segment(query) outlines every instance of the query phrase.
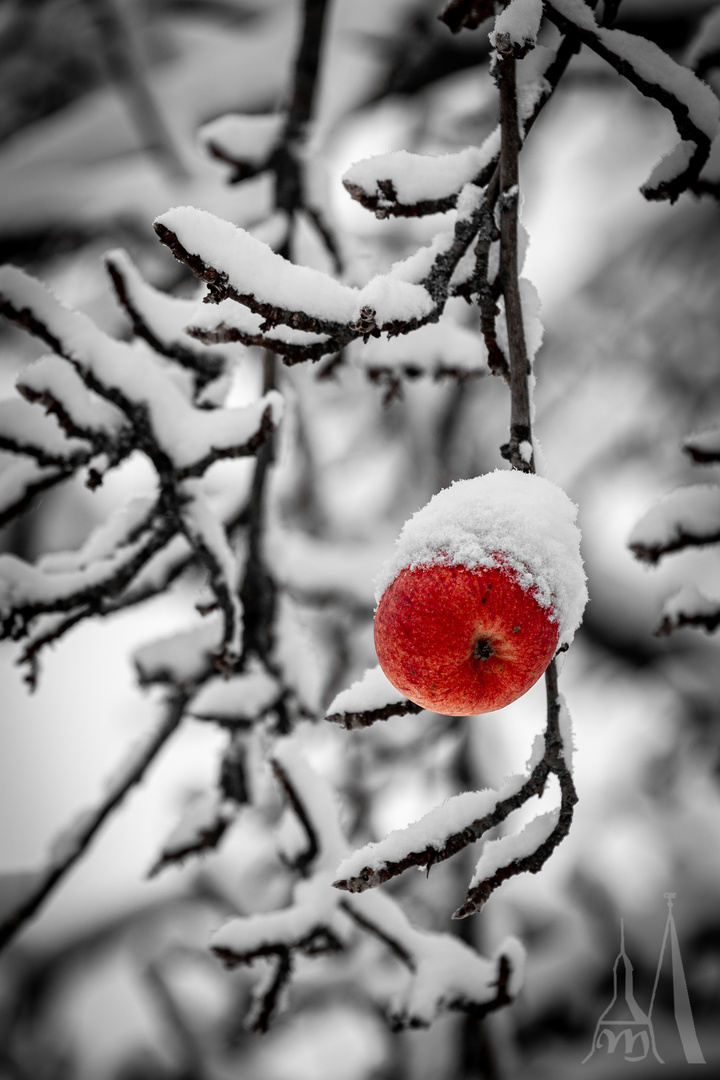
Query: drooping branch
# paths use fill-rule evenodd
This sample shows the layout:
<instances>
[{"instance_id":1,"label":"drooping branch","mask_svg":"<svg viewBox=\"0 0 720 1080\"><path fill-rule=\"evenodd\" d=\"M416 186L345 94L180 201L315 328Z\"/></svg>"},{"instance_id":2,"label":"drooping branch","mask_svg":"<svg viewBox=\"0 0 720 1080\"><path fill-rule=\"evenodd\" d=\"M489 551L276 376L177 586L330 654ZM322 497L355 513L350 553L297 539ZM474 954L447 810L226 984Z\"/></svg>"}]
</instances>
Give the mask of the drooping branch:
<instances>
[{"instance_id":1,"label":"drooping branch","mask_svg":"<svg viewBox=\"0 0 720 1080\"><path fill-rule=\"evenodd\" d=\"M671 160L666 160L641 190L646 199L675 201L682 192L695 186L710 152L711 144L720 131L720 105L710 87L697 78L693 72L677 63L655 44L639 36L598 26L590 9L582 0L549 0L545 4L546 15L565 33L571 34L607 62L644 95L657 101L671 113L682 142L673 154Z\"/></svg>"},{"instance_id":2,"label":"drooping branch","mask_svg":"<svg viewBox=\"0 0 720 1080\"><path fill-rule=\"evenodd\" d=\"M561 714L565 708L558 689L557 663L553 659L545 675L547 703L547 724L544 737L545 751L543 758L547 765L548 775L553 774L557 777L560 789L560 807L546 816L553 828L536 846L536 830L532 830L533 822L526 829L526 843L523 851L523 833L516 837L506 837L494 843L500 847L509 840L513 856L506 862L501 857L495 861L501 863L490 876L484 877L486 852L482 856L464 904L455 913L453 918L464 918L479 911L492 893L506 880L521 873L537 873L568 834L572 821L577 795L567 759L567 751L564 740L571 737L569 731L561 729ZM514 854L519 840L522 853Z\"/></svg>"}]
</instances>

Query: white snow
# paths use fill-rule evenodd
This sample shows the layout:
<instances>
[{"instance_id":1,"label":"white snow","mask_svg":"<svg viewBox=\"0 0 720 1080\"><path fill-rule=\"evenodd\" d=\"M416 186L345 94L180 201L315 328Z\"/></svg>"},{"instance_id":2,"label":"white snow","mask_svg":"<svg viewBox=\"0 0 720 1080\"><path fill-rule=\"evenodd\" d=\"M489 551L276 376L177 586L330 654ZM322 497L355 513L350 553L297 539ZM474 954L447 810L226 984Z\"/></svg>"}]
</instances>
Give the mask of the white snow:
<instances>
[{"instance_id":1,"label":"white snow","mask_svg":"<svg viewBox=\"0 0 720 1080\"><path fill-rule=\"evenodd\" d=\"M319 538L300 531L281 527L277 522L272 522L267 531L267 548L277 580L301 597L309 593L322 596L331 595L350 597L357 603L371 608L374 602L372 580L378 564L387 554L389 543L381 539L366 542L349 540Z\"/></svg>"},{"instance_id":2,"label":"white snow","mask_svg":"<svg viewBox=\"0 0 720 1080\"><path fill-rule=\"evenodd\" d=\"M12 398L0 402L0 432L3 437L24 448L33 448L48 454L66 457L76 453L89 450L89 444L82 440L66 436L55 418L44 413L41 408L20 398Z\"/></svg>"},{"instance_id":3,"label":"white snow","mask_svg":"<svg viewBox=\"0 0 720 1080\"><path fill-rule=\"evenodd\" d=\"M458 481L437 494L405 524L397 541L395 554L381 569L376 582L376 600L403 568L438 564L474 567L503 565L515 573L520 584L531 590L540 604L551 609L551 617L559 622L560 643L570 642L579 623L588 597L579 546L580 534L575 524L577 507L559 487L545 478L516 471L497 470L470 480Z\"/></svg>"},{"instance_id":4,"label":"white snow","mask_svg":"<svg viewBox=\"0 0 720 1080\"><path fill-rule=\"evenodd\" d=\"M0 612L7 614L14 608L28 604L42 604L69 597L82 590L92 587L103 587L144 545L146 538L142 537L122 548L108 553L76 569L47 572L39 565L33 565L11 554L0 555Z\"/></svg>"},{"instance_id":5,"label":"white snow","mask_svg":"<svg viewBox=\"0 0 720 1080\"><path fill-rule=\"evenodd\" d=\"M335 891L331 887L329 872L325 871L296 884L291 906L265 914L256 914L231 920L210 936L210 947L231 951L241 956L253 953L265 947L281 945L288 947L296 946L313 934L327 928L342 941L347 938L349 930L347 915L338 908Z\"/></svg>"},{"instance_id":6,"label":"white snow","mask_svg":"<svg viewBox=\"0 0 720 1080\"><path fill-rule=\"evenodd\" d=\"M523 327L528 361L532 363L542 344L544 333L544 328L539 316L541 308L541 302L537 290L531 281L526 278L519 278L519 287L523 320ZM505 355L509 355L509 350L504 301L502 297L498 304L500 315L496 321L497 340ZM531 419L535 418L531 411ZM519 255L525 253L519 251Z\"/></svg>"},{"instance_id":7,"label":"white snow","mask_svg":"<svg viewBox=\"0 0 720 1080\"><path fill-rule=\"evenodd\" d=\"M190 207L175 207L156 220L175 233L185 249L228 276L229 283L240 295L249 296L287 312L301 312L330 324L345 324L357 320L362 307L369 306L376 311L378 325L421 317L432 309L431 297L422 287L384 275L375 276L362 290L346 286L321 271L291 263L245 231L207 212ZM288 318L281 315L280 322Z\"/></svg>"},{"instance_id":8,"label":"white snow","mask_svg":"<svg viewBox=\"0 0 720 1080\"><path fill-rule=\"evenodd\" d=\"M629 64L645 81L662 87L679 100L687 109L691 121L712 140L717 135L720 124L720 103L709 86L697 78L693 72L679 64L654 43L638 35L634 35L621 30L612 30L598 27L592 12L582 0L553 0L553 6L559 13L579 27L591 32L605 45Z\"/></svg>"},{"instance_id":9,"label":"white snow","mask_svg":"<svg viewBox=\"0 0 720 1080\"><path fill-rule=\"evenodd\" d=\"M283 113L265 114L233 114L223 115L204 125L198 130L197 137L200 145L207 149L213 145L233 160L250 164L257 167L264 163L273 147L279 138L285 118Z\"/></svg>"},{"instance_id":10,"label":"white snow","mask_svg":"<svg viewBox=\"0 0 720 1080\"><path fill-rule=\"evenodd\" d=\"M279 697L278 681L256 662L247 671L227 679L215 676L202 686L193 700L188 710L192 716L218 718L229 721L254 720L264 713Z\"/></svg>"},{"instance_id":11,"label":"white snow","mask_svg":"<svg viewBox=\"0 0 720 1080\"><path fill-rule=\"evenodd\" d=\"M641 517L634 527L628 539L628 545L652 548L674 544L684 533L701 543L710 542L720 533L720 487L710 484L697 484L677 489L665 495Z\"/></svg>"},{"instance_id":12,"label":"white snow","mask_svg":"<svg viewBox=\"0 0 720 1080\"><path fill-rule=\"evenodd\" d=\"M115 434L123 426L124 420L122 413L112 404L88 389L73 366L57 356L45 356L33 362L21 372L16 385L21 394L25 386L35 394L47 393L57 400L71 419L79 428L98 433Z\"/></svg>"},{"instance_id":13,"label":"white snow","mask_svg":"<svg viewBox=\"0 0 720 1080\"><path fill-rule=\"evenodd\" d=\"M404 205L414 205L420 202L451 198L459 194L464 185L474 180L499 151L499 130L494 132L478 147L469 147L458 152L439 155L419 154L401 150L371 157L355 163L344 173L343 182L361 188L369 197L385 198L378 186L378 181L390 180L397 194L397 201Z\"/></svg>"},{"instance_id":14,"label":"white snow","mask_svg":"<svg viewBox=\"0 0 720 1080\"><path fill-rule=\"evenodd\" d=\"M650 176L643 186L643 190L656 188L663 183L668 183L685 172L696 150L696 145L690 140L681 140L674 148L664 155L653 169Z\"/></svg>"},{"instance_id":15,"label":"white snow","mask_svg":"<svg viewBox=\"0 0 720 1080\"><path fill-rule=\"evenodd\" d=\"M177 297L157 289L146 282L124 249L114 249L105 253L103 257L107 266L115 269L121 276L130 304L161 343L167 347L180 345L186 350L193 347L185 332L185 328L197 307L197 300Z\"/></svg>"},{"instance_id":16,"label":"white snow","mask_svg":"<svg viewBox=\"0 0 720 1080\"><path fill-rule=\"evenodd\" d=\"M306 729L300 726L293 736L276 740L271 755L288 776L310 819L317 829L320 838L319 867L332 871L347 847L339 822L339 806L333 790L307 762L303 746Z\"/></svg>"},{"instance_id":17,"label":"white snow","mask_svg":"<svg viewBox=\"0 0 720 1080\"><path fill-rule=\"evenodd\" d=\"M47 554L41 557L36 564L38 569L45 573L50 574L82 570L98 560L110 558L117 549L129 545L132 533L148 521L149 514L154 504L154 499L146 497L131 498L124 506L115 509L106 520L100 523L92 532L80 548L73 551L60 551Z\"/></svg>"},{"instance_id":18,"label":"white snow","mask_svg":"<svg viewBox=\"0 0 720 1080\"><path fill-rule=\"evenodd\" d=\"M688 585L678 590L665 600L662 609L662 616L676 625L682 616L688 618L717 615L720 608L720 599L708 597L694 586Z\"/></svg>"},{"instance_id":19,"label":"white snow","mask_svg":"<svg viewBox=\"0 0 720 1080\"><path fill-rule=\"evenodd\" d=\"M683 441L683 447L688 450L696 450L704 454L720 456L720 427L710 429L687 436Z\"/></svg>"},{"instance_id":20,"label":"white snow","mask_svg":"<svg viewBox=\"0 0 720 1080\"><path fill-rule=\"evenodd\" d=\"M219 791L214 790L203 793L191 800L178 821L162 844L159 863L165 858L179 857L182 853L202 845L203 834L208 834L219 825L228 825L236 816L239 807L231 801L224 799Z\"/></svg>"},{"instance_id":21,"label":"white snow","mask_svg":"<svg viewBox=\"0 0 720 1080\"><path fill-rule=\"evenodd\" d=\"M262 335L272 340L279 340L290 344L307 345L328 340L328 335L311 333L283 325L261 331L260 327L264 320L262 316L227 298L216 305L196 304L188 315L185 325L188 329L201 335L216 330L222 326L233 328L248 336Z\"/></svg>"},{"instance_id":22,"label":"white snow","mask_svg":"<svg viewBox=\"0 0 720 1080\"><path fill-rule=\"evenodd\" d=\"M372 338L365 344L355 342L349 350L353 362L363 369L401 370L408 366L419 369L426 374L439 374L450 369L488 375L487 353L481 336L453 322L448 318L441 318L439 322L426 324L408 334L389 338Z\"/></svg>"},{"instance_id":23,"label":"white snow","mask_svg":"<svg viewBox=\"0 0 720 1080\"><path fill-rule=\"evenodd\" d=\"M283 672L285 679L298 696L302 707L312 713L318 711L321 686L322 672L319 655L316 649L308 626L298 605L287 595L281 594L278 603L275 627L275 646L273 658Z\"/></svg>"},{"instance_id":24,"label":"white snow","mask_svg":"<svg viewBox=\"0 0 720 1080\"><path fill-rule=\"evenodd\" d=\"M519 942L509 938L495 950L495 959L487 960L454 936L419 930L411 924L398 904L389 896L377 890L358 894L341 893L331 887L334 871L327 873L348 848L339 826L336 802L325 780L307 765L302 751L303 731L301 727L294 735L276 742L273 755L288 777L309 818L319 840L319 851L312 876L296 885L290 906L278 912L233 919L213 934L211 944L245 956L265 946L298 944L316 929L328 928L345 941L354 925L345 908L407 952L412 968L392 1012L417 1025L428 1025L442 1009L460 1001L483 1002L495 997L499 955L506 955L511 963L510 993L516 994L523 980L524 952Z\"/></svg>"},{"instance_id":25,"label":"white snow","mask_svg":"<svg viewBox=\"0 0 720 1080\"><path fill-rule=\"evenodd\" d=\"M188 481L184 486L193 497L182 507L181 513L190 538L196 539L209 551L217 565L217 569L227 589L227 596L233 612L233 635L227 646L231 653L239 657L242 645L242 608L238 593L240 566L228 540L224 527L210 507L201 485L198 481Z\"/></svg>"},{"instance_id":26,"label":"white snow","mask_svg":"<svg viewBox=\"0 0 720 1080\"><path fill-rule=\"evenodd\" d=\"M558 823L559 815L559 807L531 820L521 831L515 834L508 834L498 839L486 842L470 884L471 889L492 876L501 868L534 853L540 845L546 841Z\"/></svg>"},{"instance_id":27,"label":"white snow","mask_svg":"<svg viewBox=\"0 0 720 1080\"><path fill-rule=\"evenodd\" d=\"M274 390L249 406L210 411L194 408L153 351L140 340L128 345L108 337L84 314L70 310L39 282L14 267L0 268L0 292L18 308L29 307L59 340L75 364L110 389L116 390L131 402L147 409L154 432L159 442L178 467L189 466L214 451L228 451L247 442L258 431L265 409L270 408L273 423L278 424L282 413L282 398ZM86 397L79 403L87 405Z\"/></svg>"},{"instance_id":28,"label":"white snow","mask_svg":"<svg viewBox=\"0 0 720 1080\"><path fill-rule=\"evenodd\" d=\"M357 877L365 868L380 869L390 863L400 861L411 852L422 852L429 846L438 851L442 849L450 835L461 832L471 823L489 814L501 800L514 795L526 781L526 776L518 774L506 778L498 789L465 792L449 798L441 805L434 808L417 821L404 828L392 831L380 841L368 843L351 854L336 869L336 879L343 880Z\"/></svg>"},{"instance_id":29,"label":"white snow","mask_svg":"<svg viewBox=\"0 0 720 1080\"><path fill-rule=\"evenodd\" d=\"M140 674L141 680L146 683L168 681L180 684L189 684L206 671L213 655L219 648L222 637L222 620L219 612L214 612L195 625L177 633L142 646L133 653L133 660Z\"/></svg>"},{"instance_id":30,"label":"white snow","mask_svg":"<svg viewBox=\"0 0 720 1080\"><path fill-rule=\"evenodd\" d=\"M566 699L564 694L560 693L559 696L560 701L559 724L560 735L563 743L563 756L568 769L572 773L574 755L576 747L575 746L572 717L568 708Z\"/></svg>"},{"instance_id":31,"label":"white snow","mask_svg":"<svg viewBox=\"0 0 720 1080\"><path fill-rule=\"evenodd\" d=\"M496 17L494 28L489 35L491 45L496 48L498 35L507 35L512 43L520 47L534 44L537 38L543 13L542 0L511 0L507 7Z\"/></svg>"},{"instance_id":32,"label":"white snow","mask_svg":"<svg viewBox=\"0 0 720 1080\"><path fill-rule=\"evenodd\" d=\"M380 666L376 666L366 670L361 678L335 696L326 711L328 716L338 713L357 713L384 708L389 704L399 703L405 699L386 677Z\"/></svg>"}]
</instances>

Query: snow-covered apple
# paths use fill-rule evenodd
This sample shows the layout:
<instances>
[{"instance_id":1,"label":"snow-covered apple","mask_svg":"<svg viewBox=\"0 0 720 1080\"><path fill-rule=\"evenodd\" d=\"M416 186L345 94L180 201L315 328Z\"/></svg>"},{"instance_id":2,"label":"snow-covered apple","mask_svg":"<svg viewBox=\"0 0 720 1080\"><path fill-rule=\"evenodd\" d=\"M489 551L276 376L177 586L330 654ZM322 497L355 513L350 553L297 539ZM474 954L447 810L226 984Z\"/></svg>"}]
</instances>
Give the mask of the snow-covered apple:
<instances>
[{"instance_id":1,"label":"snow-covered apple","mask_svg":"<svg viewBox=\"0 0 720 1080\"><path fill-rule=\"evenodd\" d=\"M559 646L570 641L581 619L587 596L575 518L577 509L561 489L544 478L517 472L499 471L467 481L460 481L441 492L407 522L397 542L397 554L384 567L378 582L375 639L378 660L388 680L408 698L419 705L449 715L465 715L498 710L521 696L541 677Z\"/></svg>"}]
</instances>

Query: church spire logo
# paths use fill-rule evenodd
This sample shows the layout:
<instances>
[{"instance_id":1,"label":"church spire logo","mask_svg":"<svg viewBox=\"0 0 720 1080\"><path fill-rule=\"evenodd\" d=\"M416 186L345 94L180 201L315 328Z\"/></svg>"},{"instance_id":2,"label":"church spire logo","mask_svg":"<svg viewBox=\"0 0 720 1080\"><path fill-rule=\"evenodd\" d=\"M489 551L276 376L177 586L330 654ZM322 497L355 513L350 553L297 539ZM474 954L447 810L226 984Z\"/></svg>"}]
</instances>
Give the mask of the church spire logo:
<instances>
[{"instance_id":1,"label":"church spire logo","mask_svg":"<svg viewBox=\"0 0 720 1080\"><path fill-rule=\"evenodd\" d=\"M633 980L633 966L625 950L624 924L621 920L620 950L613 968L613 998L597 1022L590 1052L582 1062L584 1064L596 1054L614 1054L619 1051L626 1061L638 1061L653 1057L660 1063L664 1063L657 1049L652 1018L659 981L669 942L670 947L673 993L674 1019L686 1061L690 1064L706 1064L696 1034L673 914L673 903L678 894L666 893L668 912L651 998L647 1012L643 1011L635 998Z\"/></svg>"}]
</instances>

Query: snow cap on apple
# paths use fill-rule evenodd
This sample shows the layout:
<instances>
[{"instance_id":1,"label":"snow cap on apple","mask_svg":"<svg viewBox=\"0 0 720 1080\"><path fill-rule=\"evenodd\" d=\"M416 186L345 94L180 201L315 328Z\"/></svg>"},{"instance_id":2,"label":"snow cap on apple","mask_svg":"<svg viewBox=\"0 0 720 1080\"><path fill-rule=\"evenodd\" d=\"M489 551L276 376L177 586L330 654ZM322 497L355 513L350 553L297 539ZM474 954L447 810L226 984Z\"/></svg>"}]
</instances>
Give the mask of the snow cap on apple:
<instances>
[{"instance_id":1,"label":"snow cap on apple","mask_svg":"<svg viewBox=\"0 0 720 1080\"><path fill-rule=\"evenodd\" d=\"M524 694L541 676L559 648L570 643L581 619L588 597L580 549L580 533L576 525L577 507L559 487L543 477L518 471L499 470L473 479L458 481L434 496L401 530L394 556L382 567L376 585L375 645L380 664L389 681L409 699L424 707L448 715L467 715L498 710Z\"/></svg>"}]
</instances>

